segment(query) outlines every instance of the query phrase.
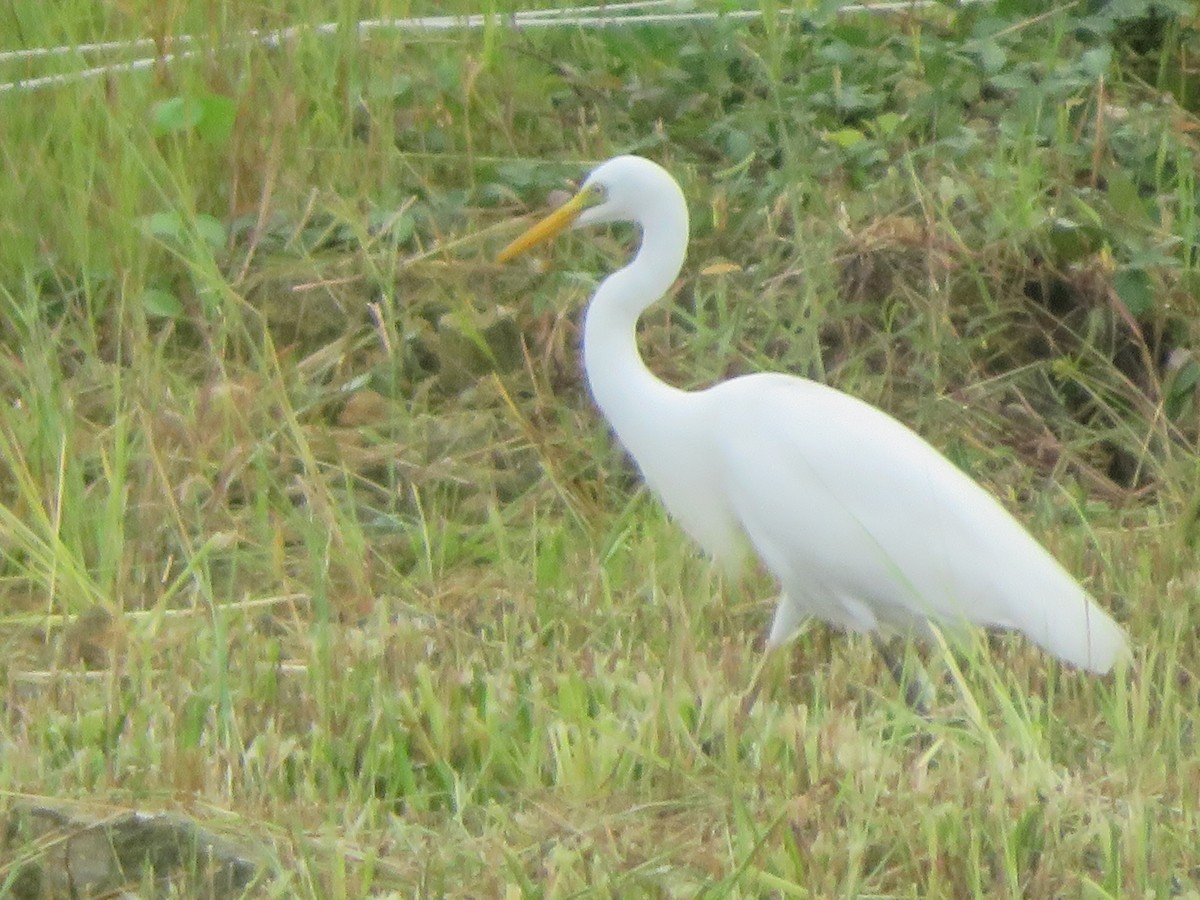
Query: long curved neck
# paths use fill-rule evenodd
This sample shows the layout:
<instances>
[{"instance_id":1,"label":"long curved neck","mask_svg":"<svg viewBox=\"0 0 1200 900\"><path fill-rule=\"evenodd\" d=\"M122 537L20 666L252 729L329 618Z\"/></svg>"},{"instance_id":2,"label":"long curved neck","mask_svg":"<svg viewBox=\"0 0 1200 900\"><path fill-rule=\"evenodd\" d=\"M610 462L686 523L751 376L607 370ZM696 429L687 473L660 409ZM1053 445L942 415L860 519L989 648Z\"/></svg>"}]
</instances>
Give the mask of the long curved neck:
<instances>
[{"instance_id":1,"label":"long curved neck","mask_svg":"<svg viewBox=\"0 0 1200 900\"><path fill-rule=\"evenodd\" d=\"M642 244L630 264L606 278L597 290L586 312L583 345L584 366L595 401L626 447L636 455L640 435L655 427L662 408L655 400L685 393L657 379L644 364L636 344L636 323L642 312L666 293L682 268L688 241L688 222L686 202L681 195L665 197L642 223Z\"/></svg>"}]
</instances>

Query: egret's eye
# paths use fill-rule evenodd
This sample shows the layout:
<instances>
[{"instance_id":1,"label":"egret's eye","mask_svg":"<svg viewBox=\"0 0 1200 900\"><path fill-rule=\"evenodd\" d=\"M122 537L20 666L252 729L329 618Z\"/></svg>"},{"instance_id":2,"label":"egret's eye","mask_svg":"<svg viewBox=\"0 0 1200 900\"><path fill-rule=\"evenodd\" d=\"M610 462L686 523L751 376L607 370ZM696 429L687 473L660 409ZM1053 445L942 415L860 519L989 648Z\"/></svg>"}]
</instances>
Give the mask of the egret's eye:
<instances>
[{"instance_id":1,"label":"egret's eye","mask_svg":"<svg viewBox=\"0 0 1200 900\"><path fill-rule=\"evenodd\" d=\"M608 195L607 189L602 185L598 184L594 184L584 188L583 208L592 208L601 205L607 201Z\"/></svg>"}]
</instances>

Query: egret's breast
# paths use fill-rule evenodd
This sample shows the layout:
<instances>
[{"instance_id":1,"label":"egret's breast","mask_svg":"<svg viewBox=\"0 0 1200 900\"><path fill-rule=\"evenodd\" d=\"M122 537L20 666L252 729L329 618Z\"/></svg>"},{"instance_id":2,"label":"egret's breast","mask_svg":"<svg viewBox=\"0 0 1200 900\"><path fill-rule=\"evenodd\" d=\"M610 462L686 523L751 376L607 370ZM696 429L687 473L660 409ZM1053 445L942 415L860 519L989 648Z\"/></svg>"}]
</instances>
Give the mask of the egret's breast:
<instances>
[{"instance_id":1,"label":"egret's breast","mask_svg":"<svg viewBox=\"0 0 1200 900\"><path fill-rule=\"evenodd\" d=\"M702 395L679 392L677 405L641 428L617 429L618 437L636 463L647 485L658 497L674 520L714 559L727 566L736 565L745 553L744 532L730 505L720 459L713 446L710 421L706 427Z\"/></svg>"},{"instance_id":2,"label":"egret's breast","mask_svg":"<svg viewBox=\"0 0 1200 900\"><path fill-rule=\"evenodd\" d=\"M705 459L682 452L668 464L639 465L648 485L660 499L670 514L688 534L711 556L720 563L730 566L737 564L743 555L745 541L740 525L730 510L716 473Z\"/></svg>"}]
</instances>

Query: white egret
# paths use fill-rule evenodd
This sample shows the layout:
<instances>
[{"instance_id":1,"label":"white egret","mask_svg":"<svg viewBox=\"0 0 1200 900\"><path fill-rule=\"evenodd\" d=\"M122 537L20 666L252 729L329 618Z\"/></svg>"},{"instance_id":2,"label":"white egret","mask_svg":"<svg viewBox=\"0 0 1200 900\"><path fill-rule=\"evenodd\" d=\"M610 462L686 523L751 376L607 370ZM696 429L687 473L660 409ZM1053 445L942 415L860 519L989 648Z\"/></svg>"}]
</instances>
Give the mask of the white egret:
<instances>
[{"instance_id":1,"label":"white egret","mask_svg":"<svg viewBox=\"0 0 1200 900\"><path fill-rule=\"evenodd\" d=\"M1106 673L1128 650L1123 630L997 500L909 428L877 408L828 386L787 374L764 373L738 377L699 391L684 391L660 381L646 367L636 345L636 323L642 312L666 293L681 270L688 242L688 209L680 187L662 167L641 157L619 155L596 168L570 200L510 244L497 257L502 263L568 228L627 220L641 227L641 245L633 261L601 282L587 310L583 341L584 368L594 399L650 486L681 526L716 560L736 560L747 539L782 587L767 643L777 647L810 615L852 632L930 637L932 624L954 633L968 624L1020 631L1050 654L1093 673Z\"/></svg>"}]
</instances>

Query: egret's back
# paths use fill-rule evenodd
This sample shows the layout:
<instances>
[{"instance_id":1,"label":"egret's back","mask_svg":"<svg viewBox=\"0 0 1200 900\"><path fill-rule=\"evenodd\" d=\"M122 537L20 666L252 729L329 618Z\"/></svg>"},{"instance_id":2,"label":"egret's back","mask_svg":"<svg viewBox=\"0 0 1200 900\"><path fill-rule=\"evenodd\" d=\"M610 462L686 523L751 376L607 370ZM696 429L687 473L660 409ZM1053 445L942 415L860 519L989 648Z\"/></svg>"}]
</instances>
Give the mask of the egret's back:
<instances>
[{"instance_id":1,"label":"egret's back","mask_svg":"<svg viewBox=\"0 0 1200 900\"><path fill-rule=\"evenodd\" d=\"M946 628L969 624L1020 630L1051 654L1089 671L1106 672L1127 649L1124 633L1047 551L989 494L912 431L876 408L825 386L789 376L768 374L739 378L704 391L705 414L717 422L713 451L720 460L721 485L733 514L784 589L783 603L797 604L788 621L810 614L855 631L884 630L923 634L931 622Z\"/></svg>"}]
</instances>

